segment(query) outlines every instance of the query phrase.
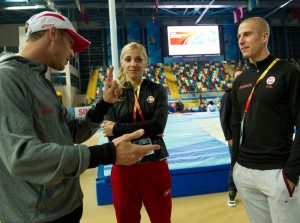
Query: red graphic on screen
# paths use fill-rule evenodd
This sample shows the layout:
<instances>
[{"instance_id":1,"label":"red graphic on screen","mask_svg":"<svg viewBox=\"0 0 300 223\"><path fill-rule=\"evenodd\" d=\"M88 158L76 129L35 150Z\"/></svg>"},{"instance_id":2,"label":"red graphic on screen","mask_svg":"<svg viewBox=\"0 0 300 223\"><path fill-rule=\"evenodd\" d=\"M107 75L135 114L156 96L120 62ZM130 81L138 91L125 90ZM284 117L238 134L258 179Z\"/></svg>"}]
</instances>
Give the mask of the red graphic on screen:
<instances>
[{"instance_id":1,"label":"red graphic on screen","mask_svg":"<svg viewBox=\"0 0 300 223\"><path fill-rule=\"evenodd\" d=\"M196 34L196 32L171 32L170 35L170 44L173 45L182 45L186 44L186 40L190 38L192 36Z\"/></svg>"}]
</instances>

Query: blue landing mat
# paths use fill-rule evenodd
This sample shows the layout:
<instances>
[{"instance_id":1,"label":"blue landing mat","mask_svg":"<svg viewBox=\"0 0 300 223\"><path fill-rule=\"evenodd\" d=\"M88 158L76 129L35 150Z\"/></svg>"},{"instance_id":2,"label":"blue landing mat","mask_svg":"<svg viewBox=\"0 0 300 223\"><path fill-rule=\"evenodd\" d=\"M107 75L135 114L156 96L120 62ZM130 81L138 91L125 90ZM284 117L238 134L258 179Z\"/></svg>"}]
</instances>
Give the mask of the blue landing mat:
<instances>
[{"instance_id":1,"label":"blue landing mat","mask_svg":"<svg viewBox=\"0 0 300 223\"><path fill-rule=\"evenodd\" d=\"M226 144L218 140L210 134L211 130L210 128L217 129L218 133L214 132L214 134L222 134L221 127L216 128L216 122L219 118L218 113L184 113L180 114L173 114L169 115L167 124L164 135L164 139L170 155L168 161L172 179L172 196L176 197L227 191L227 180L230 160L228 148ZM110 177L111 165L105 165L98 168L97 180L96 184L98 205L107 204L112 204L110 184ZM101 135L99 144L107 142L107 139ZM198 123L206 123L201 125Z\"/></svg>"}]
</instances>

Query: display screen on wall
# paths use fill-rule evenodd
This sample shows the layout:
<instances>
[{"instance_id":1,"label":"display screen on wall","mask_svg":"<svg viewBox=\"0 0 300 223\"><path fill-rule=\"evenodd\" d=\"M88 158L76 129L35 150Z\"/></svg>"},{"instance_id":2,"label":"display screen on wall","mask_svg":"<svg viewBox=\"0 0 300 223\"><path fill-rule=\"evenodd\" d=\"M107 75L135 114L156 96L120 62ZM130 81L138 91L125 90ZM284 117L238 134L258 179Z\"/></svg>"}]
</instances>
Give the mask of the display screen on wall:
<instances>
[{"instance_id":1,"label":"display screen on wall","mask_svg":"<svg viewBox=\"0 0 300 223\"><path fill-rule=\"evenodd\" d=\"M169 56L194 55L209 55L213 54L216 55L220 54L220 49L219 28L217 25L207 25L203 26L167 26L168 50Z\"/></svg>"}]
</instances>

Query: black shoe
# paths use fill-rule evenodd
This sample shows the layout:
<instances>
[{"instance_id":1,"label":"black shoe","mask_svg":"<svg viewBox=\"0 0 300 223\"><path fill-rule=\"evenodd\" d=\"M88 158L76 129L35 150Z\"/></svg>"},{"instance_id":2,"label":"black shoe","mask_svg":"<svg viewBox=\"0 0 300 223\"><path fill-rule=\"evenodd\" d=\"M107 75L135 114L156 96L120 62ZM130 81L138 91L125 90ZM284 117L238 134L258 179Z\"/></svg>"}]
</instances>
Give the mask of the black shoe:
<instances>
[{"instance_id":1,"label":"black shoe","mask_svg":"<svg viewBox=\"0 0 300 223\"><path fill-rule=\"evenodd\" d=\"M236 190L229 190L229 199L227 203L228 206L231 207L235 207L236 205L235 196L236 198Z\"/></svg>"},{"instance_id":2,"label":"black shoe","mask_svg":"<svg viewBox=\"0 0 300 223\"><path fill-rule=\"evenodd\" d=\"M236 196L236 192L238 192L234 189L230 189L229 192L229 196L231 196L235 197Z\"/></svg>"}]
</instances>

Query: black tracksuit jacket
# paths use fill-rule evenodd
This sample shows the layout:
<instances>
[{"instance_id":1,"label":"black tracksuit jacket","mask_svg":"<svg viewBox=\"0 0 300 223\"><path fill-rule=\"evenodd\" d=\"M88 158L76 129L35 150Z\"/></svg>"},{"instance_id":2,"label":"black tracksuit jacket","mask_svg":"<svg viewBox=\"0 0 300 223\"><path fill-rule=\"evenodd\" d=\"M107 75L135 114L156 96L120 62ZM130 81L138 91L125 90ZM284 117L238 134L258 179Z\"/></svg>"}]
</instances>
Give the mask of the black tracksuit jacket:
<instances>
[{"instance_id":1,"label":"black tracksuit jacket","mask_svg":"<svg viewBox=\"0 0 300 223\"><path fill-rule=\"evenodd\" d=\"M236 78L233 84L233 113L232 117L233 137L233 163L236 161L241 165L248 168L261 170L280 169L282 168L287 179L297 184L300 171L300 131L296 132L294 141L293 139L294 125L297 130L300 125L300 72L299 68L285 61L280 60L272 67L256 88L253 95L246 118L245 118L243 143L239 147L240 129L240 124L247 99L256 81L267 67L271 64L275 57L270 55L265 59L257 63L257 68L251 63L249 68Z\"/></svg>"},{"instance_id":2,"label":"black tracksuit jacket","mask_svg":"<svg viewBox=\"0 0 300 223\"><path fill-rule=\"evenodd\" d=\"M232 111L232 88L228 88L230 89L227 89L221 99L221 104L219 112L220 114L220 122L226 141L231 140L232 138L232 129L231 125Z\"/></svg>"},{"instance_id":3,"label":"black tracksuit jacket","mask_svg":"<svg viewBox=\"0 0 300 223\"><path fill-rule=\"evenodd\" d=\"M128 81L122 91L121 100L113 105L104 119L116 122L114 126L113 131L114 136L108 138L111 140L124 134L132 132L139 129L144 129L145 133L141 138L150 137L153 144L159 144L162 148L159 150L155 150L153 154L144 157L141 162L147 162L168 157L168 152L162 137L156 135L163 134L167 122L168 114L168 97L166 89L161 85L153 82L147 79L144 79L141 86L138 100L144 117L144 121L141 121L138 111L137 112L137 122L133 123L133 111L135 102L134 91L130 83Z\"/></svg>"}]
</instances>

